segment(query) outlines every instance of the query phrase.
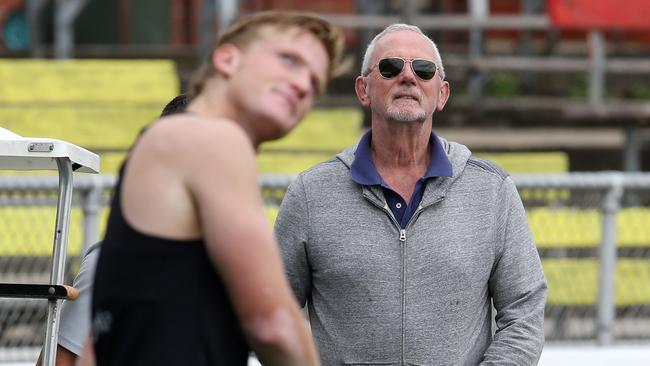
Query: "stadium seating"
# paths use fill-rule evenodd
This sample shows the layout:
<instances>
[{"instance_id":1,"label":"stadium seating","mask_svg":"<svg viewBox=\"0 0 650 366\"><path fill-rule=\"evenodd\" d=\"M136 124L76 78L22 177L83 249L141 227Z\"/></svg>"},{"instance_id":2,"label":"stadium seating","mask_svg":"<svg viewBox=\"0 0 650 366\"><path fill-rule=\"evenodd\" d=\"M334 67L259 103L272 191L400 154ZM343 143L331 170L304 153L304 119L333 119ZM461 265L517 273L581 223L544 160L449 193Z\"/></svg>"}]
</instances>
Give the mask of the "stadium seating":
<instances>
[{"instance_id":1,"label":"stadium seating","mask_svg":"<svg viewBox=\"0 0 650 366\"><path fill-rule=\"evenodd\" d=\"M102 172L115 172L124 152L130 146L140 129L156 118L168 101L179 93L180 85L175 64L168 60L59 60L16 59L12 60L0 60L0 101L0 125L23 136L46 136L63 140L86 148L99 154L102 162Z\"/></svg>"}]
</instances>

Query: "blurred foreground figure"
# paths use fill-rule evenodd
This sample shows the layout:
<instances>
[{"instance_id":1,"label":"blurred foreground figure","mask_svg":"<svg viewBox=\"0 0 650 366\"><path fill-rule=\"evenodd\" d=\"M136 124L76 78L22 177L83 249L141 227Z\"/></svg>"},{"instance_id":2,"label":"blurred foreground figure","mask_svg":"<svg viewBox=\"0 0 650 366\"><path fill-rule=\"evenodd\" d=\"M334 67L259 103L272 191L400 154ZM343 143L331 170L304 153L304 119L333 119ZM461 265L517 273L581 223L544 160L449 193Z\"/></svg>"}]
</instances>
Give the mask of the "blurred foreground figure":
<instances>
[{"instance_id":1,"label":"blurred foreground figure","mask_svg":"<svg viewBox=\"0 0 650 366\"><path fill-rule=\"evenodd\" d=\"M185 113L162 118L142 134L122 168L115 190L111 212L97 267L93 297L92 333L98 365L246 365L250 346L262 362L271 365L318 365L319 360L307 326L284 275L278 249L265 215L257 178L255 151L262 142L282 137L295 127L323 91L337 61L343 44L342 32L320 18L299 13L269 12L242 19L229 28L218 41L209 61L193 78L192 99Z\"/></svg>"},{"instance_id":2,"label":"blurred foreground figure","mask_svg":"<svg viewBox=\"0 0 650 366\"><path fill-rule=\"evenodd\" d=\"M79 271L72 284L79 292L79 298L74 301L63 301L59 322L58 342L55 362L55 366L73 366L84 350L84 344L89 333L92 290L97 261L100 251L101 242L89 246L82 259ZM160 117L184 112L189 100L187 95L182 94L175 97L163 108ZM42 366L42 353L36 364Z\"/></svg>"},{"instance_id":3,"label":"blurred foreground figure","mask_svg":"<svg viewBox=\"0 0 650 366\"><path fill-rule=\"evenodd\" d=\"M300 303L307 303L313 332L324 365L535 365L539 359L544 341L543 322L546 294L546 282L520 197L509 175L490 162L474 157L465 146L439 138L432 130L434 112L443 109L450 95L440 55L435 44L416 27L397 23L389 27L372 40L363 59L362 74L356 80L355 87L359 102L371 111L371 128L355 146L344 151L331 160L304 172L292 183L283 200L275 226L290 282ZM492 303L496 310L496 333L492 335Z\"/></svg>"}]
</instances>

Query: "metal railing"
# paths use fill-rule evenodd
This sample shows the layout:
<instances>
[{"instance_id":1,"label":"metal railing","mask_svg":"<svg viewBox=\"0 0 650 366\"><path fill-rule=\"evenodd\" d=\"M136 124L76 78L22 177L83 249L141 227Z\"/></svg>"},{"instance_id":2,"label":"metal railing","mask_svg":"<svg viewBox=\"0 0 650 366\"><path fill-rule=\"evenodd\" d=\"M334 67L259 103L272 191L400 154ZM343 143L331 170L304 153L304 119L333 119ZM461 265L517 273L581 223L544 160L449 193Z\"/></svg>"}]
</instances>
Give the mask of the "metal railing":
<instances>
[{"instance_id":1,"label":"metal railing","mask_svg":"<svg viewBox=\"0 0 650 366\"><path fill-rule=\"evenodd\" d=\"M650 340L650 271L650 228L646 228L650 215L650 174L609 172L605 173L576 173L560 175L513 175L528 214L549 283L549 299L546 311L546 337L549 342L583 340L609 345L616 341L633 340ZM53 218L45 217L56 203L57 178L53 176L0 176L0 282L38 282L48 270L53 223ZM106 175L90 176L78 175L74 182L73 212L70 231L68 279L75 270L75 262L85 247L99 240L106 215L115 177ZM0 363L41 345L46 302L9 299L0 299ZM264 198L270 212L276 211L293 176L263 175L260 180ZM41 223L51 218L52 225Z\"/></svg>"}]
</instances>

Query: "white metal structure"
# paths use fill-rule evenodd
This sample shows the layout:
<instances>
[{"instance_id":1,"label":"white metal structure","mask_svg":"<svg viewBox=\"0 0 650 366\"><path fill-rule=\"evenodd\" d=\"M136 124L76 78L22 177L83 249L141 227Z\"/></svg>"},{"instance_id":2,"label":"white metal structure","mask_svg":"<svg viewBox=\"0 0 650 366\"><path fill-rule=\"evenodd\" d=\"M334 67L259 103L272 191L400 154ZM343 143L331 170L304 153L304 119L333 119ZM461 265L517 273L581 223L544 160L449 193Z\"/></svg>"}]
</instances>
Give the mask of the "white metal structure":
<instances>
[{"instance_id":1,"label":"white metal structure","mask_svg":"<svg viewBox=\"0 0 650 366\"><path fill-rule=\"evenodd\" d=\"M55 361L61 299L75 299L76 291L72 288L63 286L64 273L73 185L73 171L99 173L99 156L82 148L67 142L54 139L23 137L0 127L0 169L7 170L57 170L59 175L59 189L54 236L50 284L44 285L0 284L0 297L48 298L48 307L46 331L43 354L43 361L45 366L53 366Z\"/></svg>"}]
</instances>

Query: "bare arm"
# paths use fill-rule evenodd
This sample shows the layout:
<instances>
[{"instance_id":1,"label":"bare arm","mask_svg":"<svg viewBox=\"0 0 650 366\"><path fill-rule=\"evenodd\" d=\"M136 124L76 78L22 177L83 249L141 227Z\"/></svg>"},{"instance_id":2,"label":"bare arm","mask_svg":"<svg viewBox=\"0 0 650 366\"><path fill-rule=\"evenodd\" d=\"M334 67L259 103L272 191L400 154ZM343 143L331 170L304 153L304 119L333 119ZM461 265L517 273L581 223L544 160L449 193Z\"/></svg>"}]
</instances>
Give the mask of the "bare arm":
<instances>
[{"instance_id":1,"label":"bare arm","mask_svg":"<svg viewBox=\"0 0 650 366\"><path fill-rule=\"evenodd\" d=\"M76 366L96 366L94 349L92 339L89 334L84 343L83 351L78 360Z\"/></svg>"},{"instance_id":2,"label":"bare arm","mask_svg":"<svg viewBox=\"0 0 650 366\"><path fill-rule=\"evenodd\" d=\"M297 304L286 279L276 242L263 210L263 204L258 184L254 152L247 138L239 128L229 124L218 127L219 141L210 140L198 141L196 146L202 144L212 147L202 152L202 160L195 159L196 166L188 166L187 181L188 189L195 202L210 256L225 284L236 312L250 343L259 359L266 365L319 365L317 353L307 324ZM205 169L204 162L210 161L211 169Z\"/></svg>"},{"instance_id":3,"label":"bare arm","mask_svg":"<svg viewBox=\"0 0 650 366\"><path fill-rule=\"evenodd\" d=\"M96 263L99 255L99 243L90 247L83 259L81 263L79 272L76 277L73 284L74 288L79 289L79 298L74 301L63 301L62 308L59 319L60 323L57 350L55 362L56 366L73 366L83 350L84 341L89 328L90 312L90 301ZM42 365L42 351L37 362L37 366Z\"/></svg>"},{"instance_id":4,"label":"bare arm","mask_svg":"<svg viewBox=\"0 0 650 366\"><path fill-rule=\"evenodd\" d=\"M77 359L77 355L63 347L57 344L57 349L56 353L55 364L57 366L74 366ZM43 353L41 352L35 366L41 366L43 361L42 359Z\"/></svg>"}]
</instances>

